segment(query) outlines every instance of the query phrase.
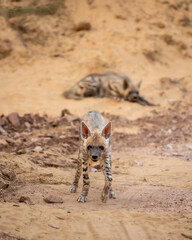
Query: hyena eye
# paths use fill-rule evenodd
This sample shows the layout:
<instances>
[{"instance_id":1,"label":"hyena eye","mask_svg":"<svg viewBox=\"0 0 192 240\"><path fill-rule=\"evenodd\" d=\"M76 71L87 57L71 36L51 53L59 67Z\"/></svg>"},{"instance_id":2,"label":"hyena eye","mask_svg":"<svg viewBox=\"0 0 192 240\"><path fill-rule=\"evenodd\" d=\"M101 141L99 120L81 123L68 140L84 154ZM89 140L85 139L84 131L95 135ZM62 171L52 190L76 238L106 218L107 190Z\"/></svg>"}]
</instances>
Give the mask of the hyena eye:
<instances>
[{"instance_id":1,"label":"hyena eye","mask_svg":"<svg viewBox=\"0 0 192 240\"><path fill-rule=\"evenodd\" d=\"M87 150L90 150L92 147L93 146L89 145L87 146Z\"/></svg>"},{"instance_id":2,"label":"hyena eye","mask_svg":"<svg viewBox=\"0 0 192 240\"><path fill-rule=\"evenodd\" d=\"M99 146L99 149L103 151L104 149L104 147L103 146Z\"/></svg>"}]
</instances>

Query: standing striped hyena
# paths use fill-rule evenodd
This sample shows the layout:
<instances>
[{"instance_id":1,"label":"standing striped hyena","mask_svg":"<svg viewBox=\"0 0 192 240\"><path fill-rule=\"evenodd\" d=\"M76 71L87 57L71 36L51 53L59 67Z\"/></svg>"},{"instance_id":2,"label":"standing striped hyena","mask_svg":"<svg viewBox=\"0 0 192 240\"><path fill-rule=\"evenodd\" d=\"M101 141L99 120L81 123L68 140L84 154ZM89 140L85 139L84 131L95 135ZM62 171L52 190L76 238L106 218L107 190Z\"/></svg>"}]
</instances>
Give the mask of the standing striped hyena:
<instances>
[{"instance_id":1,"label":"standing striped hyena","mask_svg":"<svg viewBox=\"0 0 192 240\"><path fill-rule=\"evenodd\" d=\"M81 194L77 199L78 202L86 202L88 194L90 182L88 173L90 167L93 163L97 162L103 170L105 178L105 184L101 195L101 199L103 202L107 202L109 196L111 198L116 198L116 196L112 189L111 160L111 138L112 126L111 122L107 123L104 119L101 114L95 111L92 111L87 113L84 117L84 119L81 123L80 128L80 143L78 161L78 166L74 181L71 187L70 192L75 193L78 187L78 182L83 170L83 186Z\"/></svg>"}]
</instances>

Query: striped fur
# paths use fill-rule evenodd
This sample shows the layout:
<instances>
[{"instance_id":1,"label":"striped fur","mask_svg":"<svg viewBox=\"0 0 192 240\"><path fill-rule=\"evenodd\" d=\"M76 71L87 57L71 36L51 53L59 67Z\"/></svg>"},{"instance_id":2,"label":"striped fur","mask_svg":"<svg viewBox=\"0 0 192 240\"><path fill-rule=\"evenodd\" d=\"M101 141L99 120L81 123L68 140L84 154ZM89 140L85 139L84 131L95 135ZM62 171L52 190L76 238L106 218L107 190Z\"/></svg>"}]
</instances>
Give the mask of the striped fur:
<instances>
[{"instance_id":1,"label":"striped fur","mask_svg":"<svg viewBox=\"0 0 192 240\"><path fill-rule=\"evenodd\" d=\"M105 184L102 192L101 197L102 202L107 202L109 196L111 198L116 198L116 196L112 189L111 161L111 121L107 124L102 116L97 111L93 111L87 113L84 118L85 119L81 122L80 131L80 143L78 161L78 165L74 180L70 190L73 194L77 191L78 185L79 180L82 173L83 173L83 186L81 194L76 201L81 202L86 202L87 200L90 183L89 176L89 170L93 163L97 163L102 168L105 178Z\"/></svg>"},{"instance_id":2,"label":"striped fur","mask_svg":"<svg viewBox=\"0 0 192 240\"><path fill-rule=\"evenodd\" d=\"M125 101L136 102L143 105L153 105L139 95L139 90L141 82L139 82L136 87L132 82L127 76L119 74L112 72L106 72L108 73L100 74L91 74L82 79L68 90L63 93L64 97L70 99L74 99L79 100L85 97L107 97L112 98L118 101L125 100Z\"/></svg>"}]
</instances>

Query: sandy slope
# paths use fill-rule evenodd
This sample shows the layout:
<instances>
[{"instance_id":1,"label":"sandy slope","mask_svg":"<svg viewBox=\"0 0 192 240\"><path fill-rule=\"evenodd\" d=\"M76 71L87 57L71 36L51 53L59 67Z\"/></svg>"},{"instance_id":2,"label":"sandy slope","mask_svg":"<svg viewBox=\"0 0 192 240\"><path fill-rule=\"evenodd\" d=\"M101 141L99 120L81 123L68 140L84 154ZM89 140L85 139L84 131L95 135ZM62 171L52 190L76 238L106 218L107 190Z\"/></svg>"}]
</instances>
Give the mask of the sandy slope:
<instances>
[{"instance_id":1,"label":"sandy slope","mask_svg":"<svg viewBox=\"0 0 192 240\"><path fill-rule=\"evenodd\" d=\"M37 16L17 17L6 20L0 15L1 26L0 31L0 114L7 114L11 112L48 114L55 117L60 115L61 110L66 108L80 117L86 112L93 109L103 112L123 116L130 120L148 116L154 116L154 112L160 114L167 114L170 108L180 104L180 111L175 110L175 115L182 116L182 106L188 106L192 99L192 77L191 73L192 59L192 47L191 43L192 29L192 5L190 1L160 1L150 0L145 2L141 1L121 0L93 1L77 0L73 1L65 0L65 6L61 7L55 15L42 17ZM169 151L157 144L154 146L150 143L143 147L116 149L113 154L113 166L114 188L117 193L118 198L110 201L105 205L100 202L100 194L103 184L103 177L101 173L91 173L92 180L89 201L85 204L77 204L76 199L78 193L73 195L69 194L69 189L75 170L71 168L42 167L30 160L37 155L41 158L44 153L32 153L15 156L9 153L0 153L1 164L15 171L18 180L11 185L10 190L3 191L0 206L0 239L1 232L26 239L139 239L167 239L176 240L192 238L192 180L190 172L191 160L186 161L184 150L188 148L188 156L191 151L191 134L180 146L178 141L178 152L185 156L181 160L179 155L173 157L175 149ZM141 94L151 101L161 106L145 107L133 103L123 102L119 103L109 99L85 99L81 101L67 100L62 97L62 92L87 74L107 71L114 71L126 74L136 83L142 78ZM140 130L136 127L120 126L119 121L113 121L114 131L136 135ZM60 195L65 202L61 204L48 204L43 201L43 197L49 194ZM89 31L75 31L74 26L82 21L89 21L93 28ZM18 199L22 194L30 197L32 204L19 203ZM8 6L25 5L24 1L7 1ZM56 159L53 154L49 156L52 160L61 161L62 154ZM22 32L16 27L19 23L27 32ZM50 151L55 154L55 146L50 146ZM150 123L144 122L142 128L147 128ZM185 114L190 115L189 108L185 107ZM171 152L170 157L165 157L165 152ZM31 140L31 136L26 134L27 138ZM122 144L127 140L119 140ZM65 158L72 157L66 154ZM39 1L43 4L47 1Z\"/></svg>"}]
</instances>

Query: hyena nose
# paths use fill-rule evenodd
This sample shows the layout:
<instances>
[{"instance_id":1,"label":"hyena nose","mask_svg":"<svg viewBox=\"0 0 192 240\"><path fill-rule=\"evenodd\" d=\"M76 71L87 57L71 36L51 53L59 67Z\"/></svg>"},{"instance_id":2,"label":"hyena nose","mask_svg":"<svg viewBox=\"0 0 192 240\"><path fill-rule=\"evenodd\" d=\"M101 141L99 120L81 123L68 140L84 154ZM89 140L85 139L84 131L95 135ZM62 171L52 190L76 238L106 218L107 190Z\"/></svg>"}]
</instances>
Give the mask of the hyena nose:
<instances>
[{"instance_id":1,"label":"hyena nose","mask_svg":"<svg viewBox=\"0 0 192 240\"><path fill-rule=\"evenodd\" d=\"M99 157L96 155L92 155L92 159L95 160Z\"/></svg>"}]
</instances>

